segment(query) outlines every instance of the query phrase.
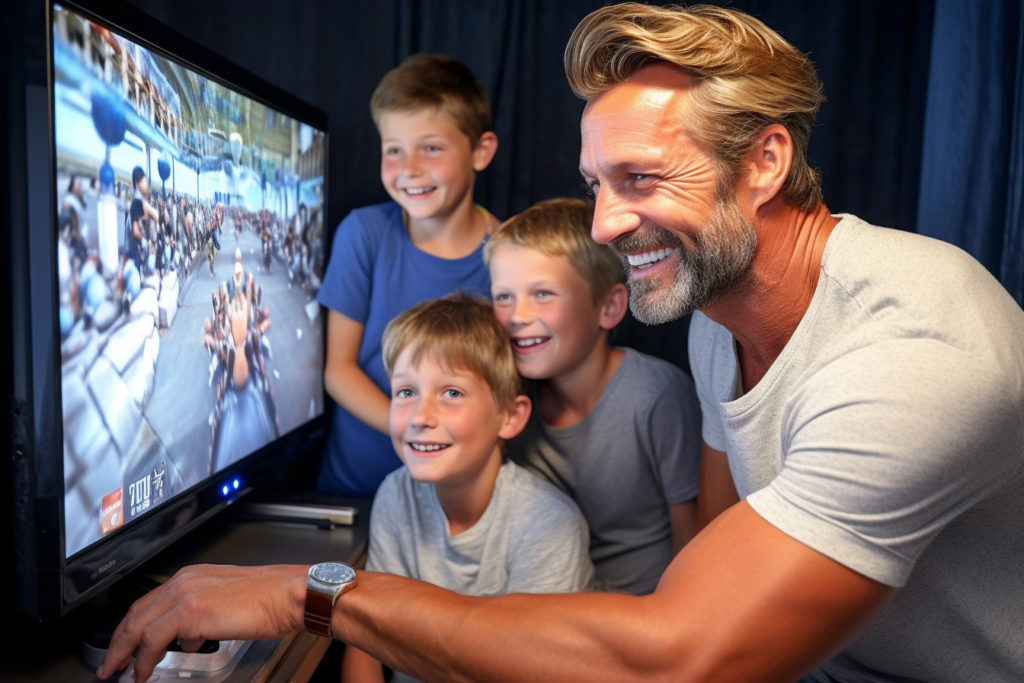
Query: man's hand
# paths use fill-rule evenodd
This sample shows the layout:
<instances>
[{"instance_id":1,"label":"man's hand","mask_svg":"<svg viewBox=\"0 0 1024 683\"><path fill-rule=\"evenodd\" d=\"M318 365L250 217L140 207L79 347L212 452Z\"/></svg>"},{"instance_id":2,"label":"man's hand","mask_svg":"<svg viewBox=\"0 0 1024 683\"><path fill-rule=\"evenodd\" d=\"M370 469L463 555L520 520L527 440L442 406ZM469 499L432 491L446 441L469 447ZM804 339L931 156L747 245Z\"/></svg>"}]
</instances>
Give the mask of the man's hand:
<instances>
[{"instance_id":1,"label":"man's hand","mask_svg":"<svg viewBox=\"0 0 1024 683\"><path fill-rule=\"evenodd\" d=\"M307 565L277 565L257 567L244 567L213 565L196 565L181 569L168 582L136 601L115 631L108 651L96 674L100 678L107 678L128 665L135 653L135 675L137 683L147 680L166 653L168 645L178 638L186 650L196 649L206 640L247 640L274 639L302 628Z\"/></svg>"}]
</instances>

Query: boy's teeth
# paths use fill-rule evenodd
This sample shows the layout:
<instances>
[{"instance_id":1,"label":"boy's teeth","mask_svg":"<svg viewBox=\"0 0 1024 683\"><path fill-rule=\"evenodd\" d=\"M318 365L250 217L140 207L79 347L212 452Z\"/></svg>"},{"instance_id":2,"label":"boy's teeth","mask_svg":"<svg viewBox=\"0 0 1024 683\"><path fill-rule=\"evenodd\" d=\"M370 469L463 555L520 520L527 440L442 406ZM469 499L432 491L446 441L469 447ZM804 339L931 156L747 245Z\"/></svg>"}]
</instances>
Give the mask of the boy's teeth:
<instances>
[{"instance_id":1,"label":"boy's teeth","mask_svg":"<svg viewBox=\"0 0 1024 683\"><path fill-rule=\"evenodd\" d=\"M630 266L638 267L659 261L667 257L673 250L666 247L658 250L641 254L627 255L627 259Z\"/></svg>"},{"instance_id":2,"label":"boy's teeth","mask_svg":"<svg viewBox=\"0 0 1024 683\"><path fill-rule=\"evenodd\" d=\"M536 338L522 339L516 339L516 344L521 347L529 347L543 342L545 338L541 337Z\"/></svg>"},{"instance_id":3,"label":"boy's teeth","mask_svg":"<svg viewBox=\"0 0 1024 683\"><path fill-rule=\"evenodd\" d=\"M424 194L430 191L435 188L426 187L428 188L406 188L405 192L412 195L419 195Z\"/></svg>"},{"instance_id":4,"label":"boy's teeth","mask_svg":"<svg viewBox=\"0 0 1024 683\"><path fill-rule=\"evenodd\" d=\"M440 450L447 447L439 444L426 444L410 443L410 445L414 450L424 452L430 452Z\"/></svg>"}]
</instances>

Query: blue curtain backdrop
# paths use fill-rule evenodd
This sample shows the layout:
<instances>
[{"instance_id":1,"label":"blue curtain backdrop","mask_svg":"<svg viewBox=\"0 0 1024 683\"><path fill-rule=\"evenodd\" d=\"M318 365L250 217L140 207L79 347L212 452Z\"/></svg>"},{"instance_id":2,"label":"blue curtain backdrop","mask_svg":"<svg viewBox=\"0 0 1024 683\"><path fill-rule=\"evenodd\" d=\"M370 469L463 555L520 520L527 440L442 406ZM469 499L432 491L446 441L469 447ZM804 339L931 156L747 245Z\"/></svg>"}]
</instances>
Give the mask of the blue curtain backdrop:
<instances>
[{"instance_id":1,"label":"blue curtain backdrop","mask_svg":"<svg viewBox=\"0 0 1024 683\"><path fill-rule=\"evenodd\" d=\"M935 6L917 224L917 231L959 245L981 261L1004 285L1015 299L1024 306L1024 13L1021 0L938 0Z\"/></svg>"}]
</instances>

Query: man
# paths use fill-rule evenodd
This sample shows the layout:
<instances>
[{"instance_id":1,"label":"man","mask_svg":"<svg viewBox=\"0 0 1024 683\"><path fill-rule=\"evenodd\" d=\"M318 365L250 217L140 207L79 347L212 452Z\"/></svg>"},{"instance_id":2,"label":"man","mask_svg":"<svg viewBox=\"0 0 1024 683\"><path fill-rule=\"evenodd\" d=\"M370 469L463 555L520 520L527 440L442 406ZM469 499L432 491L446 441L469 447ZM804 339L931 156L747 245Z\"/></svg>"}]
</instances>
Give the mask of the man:
<instances>
[{"instance_id":1,"label":"man","mask_svg":"<svg viewBox=\"0 0 1024 683\"><path fill-rule=\"evenodd\" d=\"M640 319L662 321L698 308L691 326L691 363L705 412L700 506L707 526L677 556L650 597L615 595L465 597L393 577L364 572L329 615L331 633L399 669L432 680L795 680L814 671L815 680L1022 680L1024 673L1024 367L1024 313L978 264L949 245L828 213L804 154L820 98L815 70L804 57L763 24L739 12L716 8L658 8L625 3L595 11L578 26L565 53L570 85L588 101L582 120L581 172L597 198L593 236L614 246L630 266L631 305ZM187 570L136 605L119 628L103 674L110 674L140 642L137 671L145 676L172 639L275 637L302 626L305 567L276 566L250 570L223 567Z\"/></svg>"}]
</instances>

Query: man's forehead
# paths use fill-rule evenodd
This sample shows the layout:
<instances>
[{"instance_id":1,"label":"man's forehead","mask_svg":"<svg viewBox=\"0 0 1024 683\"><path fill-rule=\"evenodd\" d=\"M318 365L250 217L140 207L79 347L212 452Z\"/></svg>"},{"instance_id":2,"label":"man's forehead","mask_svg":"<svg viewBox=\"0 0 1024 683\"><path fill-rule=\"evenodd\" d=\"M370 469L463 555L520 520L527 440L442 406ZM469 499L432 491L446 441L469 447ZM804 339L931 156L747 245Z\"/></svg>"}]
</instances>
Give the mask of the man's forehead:
<instances>
[{"instance_id":1,"label":"man's forehead","mask_svg":"<svg viewBox=\"0 0 1024 683\"><path fill-rule=\"evenodd\" d=\"M583 113L584 120L606 114L634 110L639 114L651 113L663 110L674 102L680 102L685 99L693 85L693 78L679 68L663 62L656 62L638 71L628 79L614 85L610 89L588 101Z\"/></svg>"},{"instance_id":2,"label":"man's forehead","mask_svg":"<svg viewBox=\"0 0 1024 683\"><path fill-rule=\"evenodd\" d=\"M689 101L692 78L677 68L663 63L658 63L640 70L630 78L589 101L581 118L581 169L601 165L611 165L630 162L638 158L661 154L665 146L688 136L685 127L685 109Z\"/></svg>"}]
</instances>

